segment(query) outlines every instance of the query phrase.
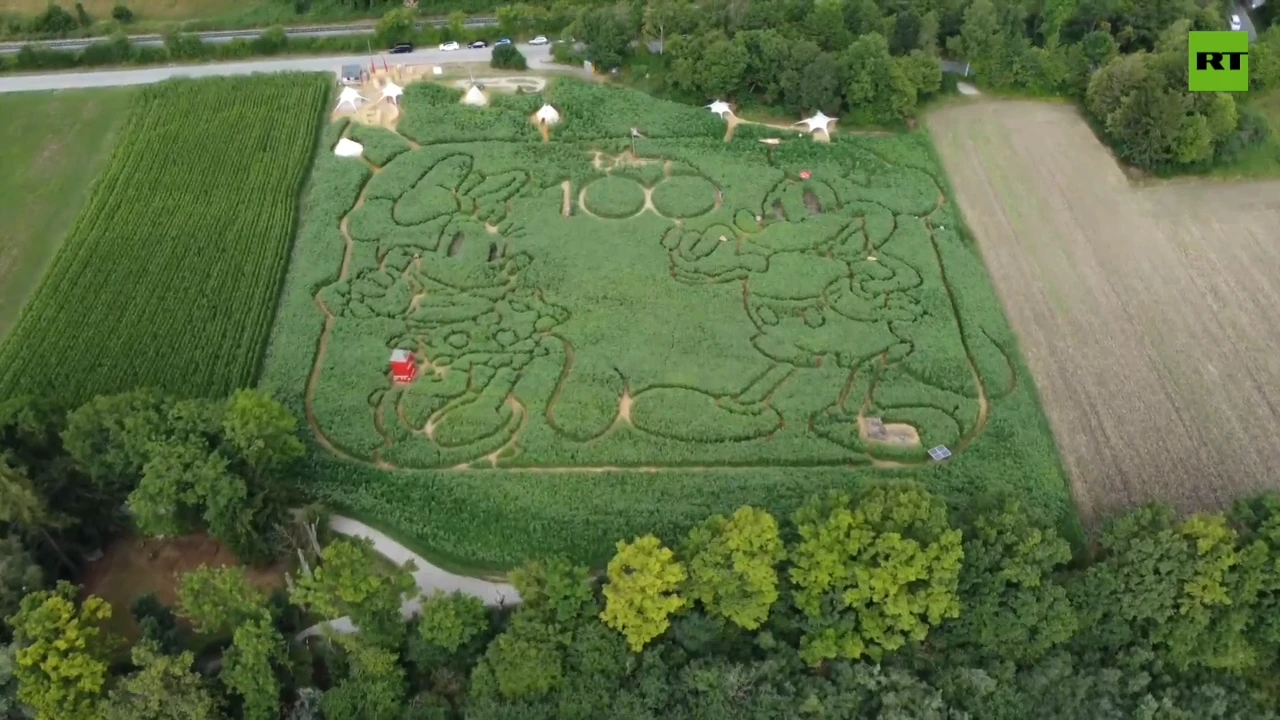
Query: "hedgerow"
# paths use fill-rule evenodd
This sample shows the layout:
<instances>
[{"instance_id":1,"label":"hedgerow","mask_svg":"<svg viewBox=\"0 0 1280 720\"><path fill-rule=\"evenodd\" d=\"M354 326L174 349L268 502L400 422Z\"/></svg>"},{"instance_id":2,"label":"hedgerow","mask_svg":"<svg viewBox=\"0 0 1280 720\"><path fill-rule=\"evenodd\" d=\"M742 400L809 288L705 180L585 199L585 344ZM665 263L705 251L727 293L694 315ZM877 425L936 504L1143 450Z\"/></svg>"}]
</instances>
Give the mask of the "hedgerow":
<instances>
[{"instance_id":1,"label":"hedgerow","mask_svg":"<svg viewBox=\"0 0 1280 720\"><path fill-rule=\"evenodd\" d=\"M570 143L557 125L551 142L478 142L488 130L478 125L441 127L437 134L461 139L399 154L365 183L362 163L327 157L316 166L303 232L281 308L263 383L307 412L315 439L307 488L320 497L392 531L436 557L462 564L507 567L532 553L560 552L588 562L603 558L615 538L653 530L673 537L704 516L747 502L785 511L817 488L846 488L895 474L916 477L949 497L1006 489L1073 524L1061 469L1028 375L975 248L967 238L925 137L839 138L828 146L791 140L769 153L752 139L724 143L720 133L700 134L684 137L606 137ZM387 359L392 348L412 349L421 365L418 379L405 386L390 382ZM911 425L921 442L900 445L868 434L872 420ZM925 451L936 444L952 449L953 459L935 465ZM656 128L667 109L660 107L636 120ZM342 218L351 237L343 267ZM581 85L580 97L613 92ZM547 97L575 85L558 81ZM574 104L557 105L568 122Z\"/></svg>"},{"instance_id":2,"label":"hedgerow","mask_svg":"<svg viewBox=\"0 0 1280 720\"><path fill-rule=\"evenodd\" d=\"M37 394L70 405L96 395L147 386L187 396L221 396L252 382L266 340L294 226L296 197L304 180L331 89L331 78L321 73L170 81L146 88L139 96L108 166L19 323L0 349L0 395Z\"/></svg>"}]
</instances>

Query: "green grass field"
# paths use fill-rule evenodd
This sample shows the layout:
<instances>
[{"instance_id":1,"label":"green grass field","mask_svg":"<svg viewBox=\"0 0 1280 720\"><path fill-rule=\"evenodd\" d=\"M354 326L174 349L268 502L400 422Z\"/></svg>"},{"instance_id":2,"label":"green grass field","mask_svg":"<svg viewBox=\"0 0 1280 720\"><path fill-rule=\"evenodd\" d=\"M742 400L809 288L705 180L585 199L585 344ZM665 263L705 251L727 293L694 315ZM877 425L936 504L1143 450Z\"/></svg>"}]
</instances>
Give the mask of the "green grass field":
<instances>
[{"instance_id":1,"label":"green grass field","mask_svg":"<svg viewBox=\"0 0 1280 720\"><path fill-rule=\"evenodd\" d=\"M94 192L0 351L0 397L33 393L72 406L99 394L149 387L186 396L221 396L252 383L266 338L295 226L297 197L308 168L332 84L331 75L313 74L173 81L140 90L114 152Z\"/></svg>"},{"instance_id":2,"label":"green grass field","mask_svg":"<svg viewBox=\"0 0 1280 720\"><path fill-rule=\"evenodd\" d=\"M34 292L50 262L73 223L110 154L136 90L122 89L69 91L54 93L21 93L0 95L0 117L4 117L5 143L0 149L0 216L5 218L4 231L0 238L0 339L9 333L28 297Z\"/></svg>"},{"instance_id":3,"label":"green grass field","mask_svg":"<svg viewBox=\"0 0 1280 720\"><path fill-rule=\"evenodd\" d=\"M454 91L432 86L410 87L399 129L410 143L359 127L368 163L334 157L330 149L347 127L335 124L320 148L261 383L306 416L313 447L309 485L318 496L382 527L455 567L508 568L530 553L560 552L591 563L606 557L616 538L653 529L672 536L708 514L750 502L785 512L814 490L907 474L952 497L1005 489L1073 521L1053 442L1015 343L925 136L844 137L827 146L791 135L774 149L757 141L774 130L743 124L726 144L724 123L704 110L655 100L640 93L561 80L539 95L497 96L489 109L461 107ZM396 347L415 353L419 377L407 386L392 382L387 359ZM546 100L564 117L544 144L528 116ZM925 451L938 444L952 448L954 459L934 465ZM643 132L631 155L630 127Z\"/></svg>"}]
</instances>

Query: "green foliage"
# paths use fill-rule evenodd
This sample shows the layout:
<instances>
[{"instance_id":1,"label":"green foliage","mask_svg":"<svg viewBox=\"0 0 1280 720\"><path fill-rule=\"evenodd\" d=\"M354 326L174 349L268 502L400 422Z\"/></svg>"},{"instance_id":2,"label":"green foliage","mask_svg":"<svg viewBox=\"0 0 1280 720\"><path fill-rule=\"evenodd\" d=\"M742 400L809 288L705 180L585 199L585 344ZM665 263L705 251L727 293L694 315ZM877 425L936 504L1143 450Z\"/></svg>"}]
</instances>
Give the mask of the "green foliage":
<instances>
[{"instance_id":1,"label":"green foliage","mask_svg":"<svg viewBox=\"0 0 1280 720\"><path fill-rule=\"evenodd\" d=\"M608 582L604 587L605 607L600 616L604 623L623 634L633 652L639 653L649 642L663 634L670 625L669 617L686 605L687 599L679 594L680 585L689 577L684 565L674 559L674 553L663 545L658 538L650 535L638 538L631 542L619 541L616 554L608 566Z\"/></svg>"},{"instance_id":2,"label":"green foliage","mask_svg":"<svg viewBox=\"0 0 1280 720\"><path fill-rule=\"evenodd\" d=\"M208 634L219 634L229 632L254 620L267 616L265 595L250 584L244 570L238 567L211 567L205 566L182 576L177 592L179 613L190 622L200 632Z\"/></svg>"},{"instance_id":3,"label":"green foliage","mask_svg":"<svg viewBox=\"0 0 1280 720\"><path fill-rule=\"evenodd\" d=\"M1071 547L1054 530L1014 500L1006 499L976 510L965 524L964 561L958 587L961 609L960 616L943 627L941 642L972 653L981 660L1035 661L1071 638L1078 629L1076 615L1065 590L1054 577L1071 558Z\"/></svg>"},{"instance_id":4,"label":"green foliage","mask_svg":"<svg viewBox=\"0 0 1280 720\"><path fill-rule=\"evenodd\" d=\"M210 692L201 676L191 669L195 657L189 652L172 655L161 652L159 648L144 642L132 648L132 662L140 669L117 682L102 708L102 720L218 720L225 717L216 698Z\"/></svg>"},{"instance_id":5,"label":"green foliage","mask_svg":"<svg viewBox=\"0 0 1280 720\"><path fill-rule=\"evenodd\" d=\"M411 149L408 142L403 136L380 127L355 123L349 126L347 134L351 139L361 144L364 148L364 157L376 166L383 166L399 155Z\"/></svg>"},{"instance_id":6,"label":"green foliage","mask_svg":"<svg viewBox=\"0 0 1280 720\"><path fill-rule=\"evenodd\" d=\"M584 205L587 210L603 218L625 218L634 215L644 207L645 195L642 188L635 183L621 178L605 177L587 186Z\"/></svg>"},{"instance_id":7,"label":"green foliage","mask_svg":"<svg viewBox=\"0 0 1280 720\"><path fill-rule=\"evenodd\" d=\"M386 573L370 562L371 544L368 540L340 539L324 547L321 566L297 580L291 594L292 602L330 619L349 616L367 642L387 647L397 647L403 635L404 628L400 610L403 595L416 589L411 562L398 572Z\"/></svg>"},{"instance_id":8,"label":"green foliage","mask_svg":"<svg viewBox=\"0 0 1280 720\"><path fill-rule=\"evenodd\" d=\"M18 683L18 699L34 711L36 720L95 720L98 716L98 704L108 680L108 659L115 640L103 632L99 624L111 617L112 608L103 599L91 595L77 603L78 588L61 580L54 590L34 592L24 597L16 614L6 620L12 629L17 647L15 676Z\"/></svg>"},{"instance_id":9,"label":"green foliage","mask_svg":"<svg viewBox=\"0 0 1280 720\"><path fill-rule=\"evenodd\" d=\"M19 539L13 536L0 536L0 618L7 618L15 614L19 608L21 599L29 593L45 587L44 572L32 557ZM8 642L8 632L0 627L0 641Z\"/></svg>"},{"instance_id":10,"label":"green foliage","mask_svg":"<svg viewBox=\"0 0 1280 720\"><path fill-rule=\"evenodd\" d=\"M407 41L413 38L416 31L416 13L414 9L407 7L401 7L388 10L378 21L374 34L377 43L388 46Z\"/></svg>"},{"instance_id":11,"label":"green foliage","mask_svg":"<svg viewBox=\"0 0 1280 720\"><path fill-rule=\"evenodd\" d=\"M490 63L491 67L496 69L527 70L527 62L525 57L514 44L497 45L492 49Z\"/></svg>"},{"instance_id":12,"label":"green foliage","mask_svg":"<svg viewBox=\"0 0 1280 720\"><path fill-rule=\"evenodd\" d=\"M153 85L140 93L108 166L76 224L0 350L0 396L34 392L72 407L96 395L148 386L189 396L218 396L249 384L256 372L294 228L294 204L307 168L332 79L317 74L181 80ZM93 362L84 362L85 348L93 348Z\"/></svg>"},{"instance_id":13,"label":"green foliage","mask_svg":"<svg viewBox=\"0 0 1280 720\"><path fill-rule=\"evenodd\" d=\"M794 602L808 620L800 655L811 665L838 658L859 659L865 655L875 659L912 641L918 642L945 619L959 617L960 605L956 595L962 556L961 533L949 527L946 508L937 498L915 487L877 487L866 488L851 507L849 497L841 494L815 498L795 513L800 542L791 549L790 578L795 587Z\"/></svg>"},{"instance_id":14,"label":"green foliage","mask_svg":"<svg viewBox=\"0 0 1280 720\"><path fill-rule=\"evenodd\" d=\"M324 694L321 705L326 717L339 718L361 718L365 720L396 720L401 717L406 692L405 671L398 665L396 652L363 642L350 643L348 659L350 670L348 677Z\"/></svg>"},{"instance_id":15,"label":"green foliage","mask_svg":"<svg viewBox=\"0 0 1280 720\"><path fill-rule=\"evenodd\" d=\"M768 617L770 609L779 597L777 565L786 556L776 521L768 512L749 507L739 508L729 519L716 515L692 530L681 553L687 560L689 579L685 592L689 599L701 602L710 615L722 617L747 630L757 630Z\"/></svg>"},{"instance_id":16,"label":"green foliage","mask_svg":"<svg viewBox=\"0 0 1280 720\"><path fill-rule=\"evenodd\" d=\"M421 617L418 627L421 638L426 643L440 647L452 654L468 643L476 636L485 632L489 626L489 617L482 600L455 592L451 594L437 593L423 598Z\"/></svg>"},{"instance_id":17,"label":"green foliage","mask_svg":"<svg viewBox=\"0 0 1280 720\"><path fill-rule=\"evenodd\" d=\"M235 628L232 643L223 656L223 668L219 677L226 687L241 698L244 720L272 720L278 717L281 687L275 668L286 658L286 643L273 625L270 617L264 613Z\"/></svg>"}]
</instances>

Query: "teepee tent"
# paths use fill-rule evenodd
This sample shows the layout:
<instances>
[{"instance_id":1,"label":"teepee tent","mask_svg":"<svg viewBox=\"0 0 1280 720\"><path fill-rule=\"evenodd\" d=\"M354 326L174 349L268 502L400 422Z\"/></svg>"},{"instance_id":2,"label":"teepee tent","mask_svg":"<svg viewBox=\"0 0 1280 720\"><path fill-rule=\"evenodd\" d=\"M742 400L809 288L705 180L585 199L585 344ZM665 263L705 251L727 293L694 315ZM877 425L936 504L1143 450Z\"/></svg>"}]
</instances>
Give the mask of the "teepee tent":
<instances>
[{"instance_id":1,"label":"teepee tent","mask_svg":"<svg viewBox=\"0 0 1280 720\"><path fill-rule=\"evenodd\" d=\"M363 145L347 138L341 138L336 145L334 149L335 156L344 157L360 157L363 153Z\"/></svg>"},{"instance_id":2,"label":"teepee tent","mask_svg":"<svg viewBox=\"0 0 1280 720\"><path fill-rule=\"evenodd\" d=\"M393 82L388 82L386 86L382 88L381 100L387 100L393 104L398 106L399 99L404 93L404 89L400 86Z\"/></svg>"},{"instance_id":3,"label":"teepee tent","mask_svg":"<svg viewBox=\"0 0 1280 720\"><path fill-rule=\"evenodd\" d=\"M539 123L549 125L553 125L559 122L560 116L557 110L549 104L545 104L536 112L536 118Z\"/></svg>"},{"instance_id":4,"label":"teepee tent","mask_svg":"<svg viewBox=\"0 0 1280 720\"><path fill-rule=\"evenodd\" d=\"M357 108L357 101L368 101L360 95L358 90L352 87L345 87L340 94L338 104L336 109L339 110L345 105L349 105L353 111Z\"/></svg>"},{"instance_id":5,"label":"teepee tent","mask_svg":"<svg viewBox=\"0 0 1280 720\"><path fill-rule=\"evenodd\" d=\"M484 106L488 104L488 100L480 89L475 85L471 85L462 100L463 104L475 106Z\"/></svg>"},{"instance_id":6,"label":"teepee tent","mask_svg":"<svg viewBox=\"0 0 1280 720\"><path fill-rule=\"evenodd\" d=\"M829 124L835 120L835 118L831 118L819 111L812 116L793 124L798 125L806 125L808 132L812 133L817 130L829 131Z\"/></svg>"}]
</instances>

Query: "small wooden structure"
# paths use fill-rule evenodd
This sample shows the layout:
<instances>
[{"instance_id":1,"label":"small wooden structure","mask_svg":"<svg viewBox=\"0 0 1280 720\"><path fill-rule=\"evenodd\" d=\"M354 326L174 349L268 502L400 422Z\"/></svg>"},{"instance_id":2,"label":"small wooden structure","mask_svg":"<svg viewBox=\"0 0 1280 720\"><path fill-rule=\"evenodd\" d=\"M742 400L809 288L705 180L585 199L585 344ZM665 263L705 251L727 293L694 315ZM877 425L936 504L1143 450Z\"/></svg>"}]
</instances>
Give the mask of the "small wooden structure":
<instances>
[{"instance_id":1,"label":"small wooden structure","mask_svg":"<svg viewBox=\"0 0 1280 720\"><path fill-rule=\"evenodd\" d=\"M390 362L392 375L395 382L402 384L410 383L416 378L417 370L417 365L412 352L404 349L396 349L392 351Z\"/></svg>"}]
</instances>

